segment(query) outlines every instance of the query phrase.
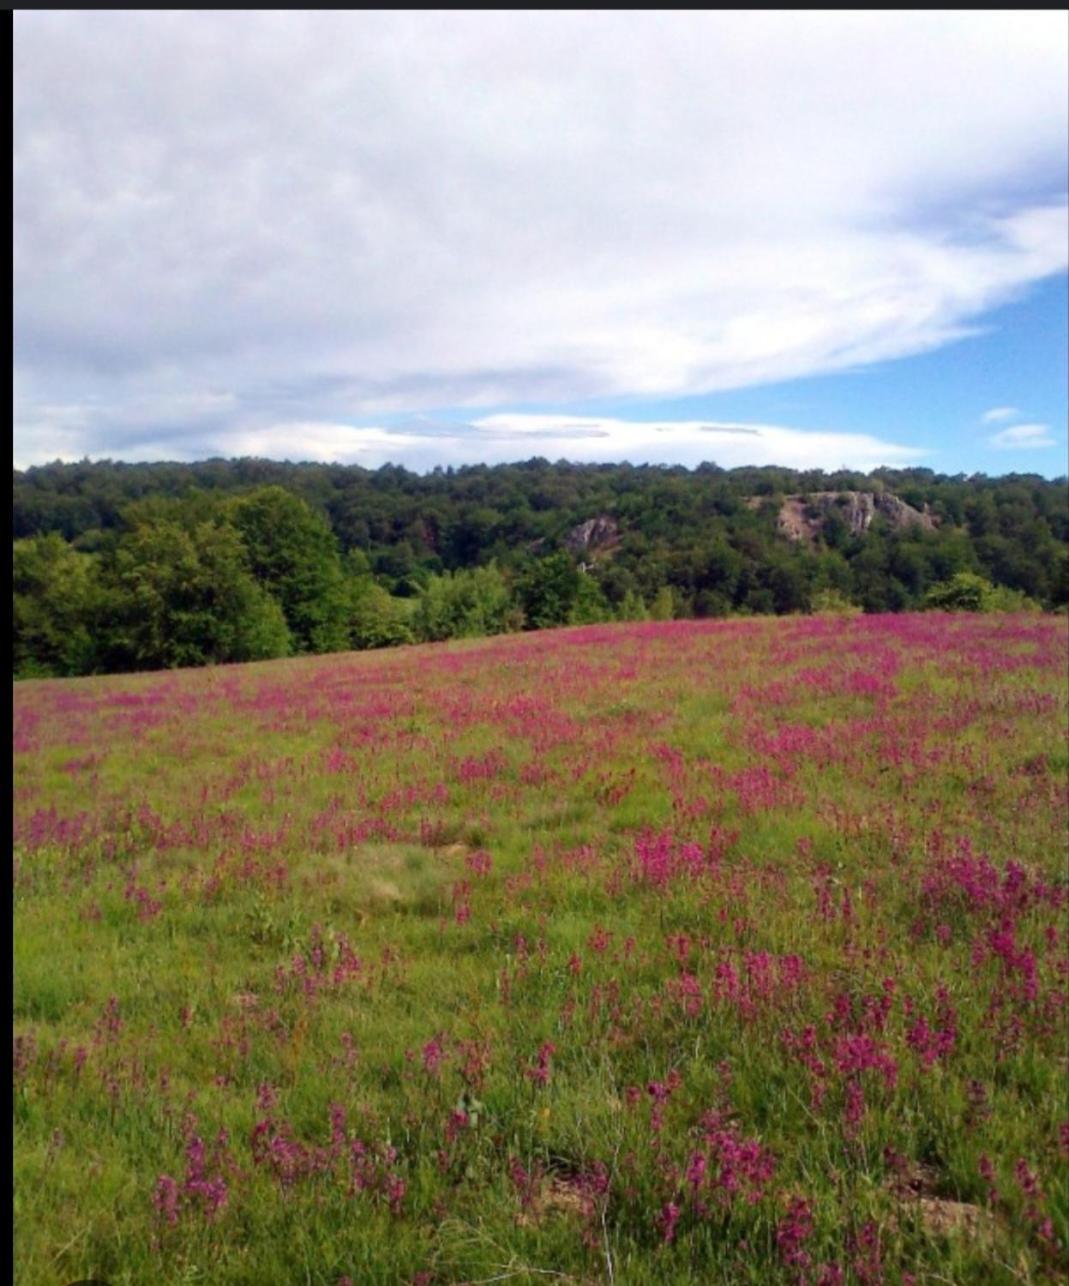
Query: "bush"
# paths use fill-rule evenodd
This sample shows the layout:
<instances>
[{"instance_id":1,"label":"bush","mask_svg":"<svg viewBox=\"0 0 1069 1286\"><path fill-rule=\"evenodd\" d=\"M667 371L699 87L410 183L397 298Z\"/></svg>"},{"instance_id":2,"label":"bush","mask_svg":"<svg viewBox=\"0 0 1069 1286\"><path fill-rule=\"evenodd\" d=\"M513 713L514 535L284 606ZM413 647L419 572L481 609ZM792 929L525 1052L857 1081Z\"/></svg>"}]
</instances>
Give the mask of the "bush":
<instances>
[{"instance_id":1,"label":"bush","mask_svg":"<svg viewBox=\"0 0 1069 1286\"><path fill-rule=\"evenodd\" d=\"M574 597L567 618L569 624L588 624L601 623L612 619L612 610L597 581L585 572L581 572Z\"/></svg>"},{"instance_id":2,"label":"bush","mask_svg":"<svg viewBox=\"0 0 1069 1286\"><path fill-rule=\"evenodd\" d=\"M956 573L953 577L930 588L924 598L922 606L929 610L980 612L1017 612L1042 610L1040 604L1021 591L994 585L978 574L966 571Z\"/></svg>"},{"instance_id":3,"label":"bush","mask_svg":"<svg viewBox=\"0 0 1069 1286\"><path fill-rule=\"evenodd\" d=\"M616 618L621 621L640 621L649 619L648 609L642 597L633 589L628 589L620 603L617 609Z\"/></svg>"},{"instance_id":4,"label":"bush","mask_svg":"<svg viewBox=\"0 0 1069 1286\"><path fill-rule=\"evenodd\" d=\"M393 646L414 642L414 637L410 622L411 600L403 600L392 596L376 582L369 579L354 586L351 603L351 639L353 647L361 650Z\"/></svg>"},{"instance_id":5,"label":"bush","mask_svg":"<svg viewBox=\"0 0 1069 1286\"><path fill-rule=\"evenodd\" d=\"M649 608L649 619L664 621L673 619L676 615L676 602L670 586L662 586L657 592Z\"/></svg>"},{"instance_id":6,"label":"bush","mask_svg":"<svg viewBox=\"0 0 1069 1286\"><path fill-rule=\"evenodd\" d=\"M983 610L991 612L1042 612L1042 607L1040 603L1022 591L1002 586L993 586L986 597Z\"/></svg>"},{"instance_id":7,"label":"bush","mask_svg":"<svg viewBox=\"0 0 1069 1286\"><path fill-rule=\"evenodd\" d=\"M846 616L860 615L863 609L840 591L833 589L823 589L813 594L811 609L814 614L830 614Z\"/></svg>"},{"instance_id":8,"label":"bush","mask_svg":"<svg viewBox=\"0 0 1069 1286\"><path fill-rule=\"evenodd\" d=\"M419 600L412 622L415 635L422 641L435 641L463 637L477 637L502 633L520 627L522 621L513 602L507 582L494 563L488 566L431 577Z\"/></svg>"}]
</instances>

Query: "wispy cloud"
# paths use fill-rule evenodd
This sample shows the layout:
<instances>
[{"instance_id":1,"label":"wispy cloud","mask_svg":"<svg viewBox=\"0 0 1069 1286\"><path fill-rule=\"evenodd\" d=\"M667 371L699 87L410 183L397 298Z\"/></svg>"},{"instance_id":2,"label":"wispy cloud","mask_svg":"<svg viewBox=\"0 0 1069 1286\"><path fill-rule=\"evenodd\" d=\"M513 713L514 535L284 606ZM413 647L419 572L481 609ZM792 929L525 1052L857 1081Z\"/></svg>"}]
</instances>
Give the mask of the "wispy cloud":
<instances>
[{"instance_id":1,"label":"wispy cloud","mask_svg":"<svg viewBox=\"0 0 1069 1286\"><path fill-rule=\"evenodd\" d=\"M973 331L981 314L1067 266L1065 77L1065 13L732 13L159 11L74 13L22 10L15 13L14 194L15 437L23 457L51 438L66 452L117 453L135 434L184 454L214 426L262 434L280 422L342 423L457 408L574 404L593 397L663 397L735 388L846 369L931 350Z\"/></svg>"},{"instance_id":2,"label":"wispy cloud","mask_svg":"<svg viewBox=\"0 0 1069 1286\"><path fill-rule=\"evenodd\" d=\"M994 423L1004 421L1015 418L1020 414L1019 408L1008 406L1000 406L992 408L985 412L982 418L982 423Z\"/></svg>"},{"instance_id":3,"label":"wispy cloud","mask_svg":"<svg viewBox=\"0 0 1069 1286\"><path fill-rule=\"evenodd\" d=\"M785 467L868 470L883 465L909 465L931 455L922 449L849 432L803 430L787 426L685 421L640 421L615 418L517 414L499 414L453 424L412 422L403 426L362 425L322 421L292 421L242 429L203 427L175 452L175 441L150 433L125 440L125 459L256 457L360 464L372 468L390 462L423 471L436 465L509 462L538 456L582 462L680 463L694 466L706 460L724 466L777 464ZM50 448L39 457L16 460L20 467L54 458Z\"/></svg>"},{"instance_id":4,"label":"wispy cloud","mask_svg":"<svg viewBox=\"0 0 1069 1286\"><path fill-rule=\"evenodd\" d=\"M990 445L999 449L1029 449L1054 447L1056 443L1049 426L1044 424L1022 424L1006 428L987 439Z\"/></svg>"}]
</instances>

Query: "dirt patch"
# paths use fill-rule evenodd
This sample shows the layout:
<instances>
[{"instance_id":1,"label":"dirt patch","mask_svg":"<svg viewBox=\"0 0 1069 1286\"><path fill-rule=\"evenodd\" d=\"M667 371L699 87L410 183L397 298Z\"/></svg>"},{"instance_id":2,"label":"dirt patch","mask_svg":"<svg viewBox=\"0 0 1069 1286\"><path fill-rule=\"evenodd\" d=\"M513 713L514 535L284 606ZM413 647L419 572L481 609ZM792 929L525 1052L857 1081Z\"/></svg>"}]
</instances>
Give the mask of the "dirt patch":
<instances>
[{"instance_id":1,"label":"dirt patch","mask_svg":"<svg viewBox=\"0 0 1069 1286\"><path fill-rule=\"evenodd\" d=\"M567 1177L553 1176L544 1182L540 1190L530 1201L525 1210L516 1216L516 1224L521 1227L532 1227L540 1225L550 1215L559 1215L582 1218L589 1216L591 1209L591 1198L583 1192L577 1181Z\"/></svg>"},{"instance_id":2,"label":"dirt patch","mask_svg":"<svg viewBox=\"0 0 1069 1286\"><path fill-rule=\"evenodd\" d=\"M370 877L367 882L367 900L374 904L394 904L402 902L404 898L402 891L397 883L380 877Z\"/></svg>"},{"instance_id":3,"label":"dirt patch","mask_svg":"<svg viewBox=\"0 0 1069 1286\"><path fill-rule=\"evenodd\" d=\"M972 1204L935 1198L917 1197L916 1202L921 1222L926 1232L935 1235L965 1234L971 1237L977 1237L991 1230L993 1220L987 1210Z\"/></svg>"},{"instance_id":4,"label":"dirt patch","mask_svg":"<svg viewBox=\"0 0 1069 1286\"><path fill-rule=\"evenodd\" d=\"M359 916L402 909L423 914L439 914L450 875L449 865L436 863L435 855L415 844L366 844L338 853L310 855L291 866L291 881L299 887L304 886L326 894L331 911L354 913Z\"/></svg>"},{"instance_id":5,"label":"dirt patch","mask_svg":"<svg viewBox=\"0 0 1069 1286\"><path fill-rule=\"evenodd\" d=\"M934 1197L939 1191L940 1173L934 1166L898 1158L893 1161L897 1168L888 1185L893 1194L904 1199L924 1197Z\"/></svg>"},{"instance_id":6,"label":"dirt patch","mask_svg":"<svg viewBox=\"0 0 1069 1286\"><path fill-rule=\"evenodd\" d=\"M904 1211L918 1219L925 1232L934 1236L964 1235L975 1238L988 1234L994 1229L994 1221L990 1212L976 1205L938 1196L939 1173L933 1166L913 1162L901 1167L888 1186L893 1195L902 1203Z\"/></svg>"}]
</instances>

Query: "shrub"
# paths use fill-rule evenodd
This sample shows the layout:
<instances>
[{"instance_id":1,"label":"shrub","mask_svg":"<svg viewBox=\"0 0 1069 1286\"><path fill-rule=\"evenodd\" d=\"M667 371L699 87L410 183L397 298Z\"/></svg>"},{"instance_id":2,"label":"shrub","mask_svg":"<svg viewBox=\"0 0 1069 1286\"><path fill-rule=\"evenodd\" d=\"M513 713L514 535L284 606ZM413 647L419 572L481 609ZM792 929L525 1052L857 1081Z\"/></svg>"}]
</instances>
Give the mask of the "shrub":
<instances>
[{"instance_id":1,"label":"shrub","mask_svg":"<svg viewBox=\"0 0 1069 1286\"><path fill-rule=\"evenodd\" d=\"M956 573L953 577L930 588L924 598L923 607L930 610L980 612L1008 612L1041 611L1040 604L1021 591L1002 586L995 586L978 574L966 571Z\"/></svg>"},{"instance_id":2,"label":"shrub","mask_svg":"<svg viewBox=\"0 0 1069 1286\"><path fill-rule=\"evenodd\" d=\"M812 613L817 614L831 614L847 616L859 615L862 611L861 607L854 603L840 591L833 589L826 589L815 592L812 601Z\"/></svg>"}]
</instances>

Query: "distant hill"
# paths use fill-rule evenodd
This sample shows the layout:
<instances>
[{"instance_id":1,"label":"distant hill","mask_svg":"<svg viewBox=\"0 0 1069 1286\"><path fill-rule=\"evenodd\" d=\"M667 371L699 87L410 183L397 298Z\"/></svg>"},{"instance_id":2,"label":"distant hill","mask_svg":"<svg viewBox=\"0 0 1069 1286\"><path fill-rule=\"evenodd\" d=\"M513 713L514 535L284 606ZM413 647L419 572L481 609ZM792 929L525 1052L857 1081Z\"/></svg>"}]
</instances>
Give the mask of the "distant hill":
<instances>
[{"instance_id":1,"label":"distant hill","mask_svg":"<svg viewBox=\"0 0 1069 1286\"><path fill-rule=\"evenodd\" d=\"M966 572L1002 590L1050 609L1069 603L1069 499L1065 479L940 475L925 469L826 472L782 469L552 463L544 459L416 473L389 464L381 468L243 459L191 463L58 463L13 473L13 533L16 543L16 631L23 660L62 674L131 664L131 647L144 648L144 602L192 632L180 648L163 624L152 638L152 655L162 664L277 654L280 648L320 651L594 620L807 612L828 603L890 613L921 606L932 589ZM226 622L220 620L219 578L229 586ZM77 660L55 660L80 638ZM101 660L100 639L110 632L112 642Z\"/></svg>"}]
</instances>

